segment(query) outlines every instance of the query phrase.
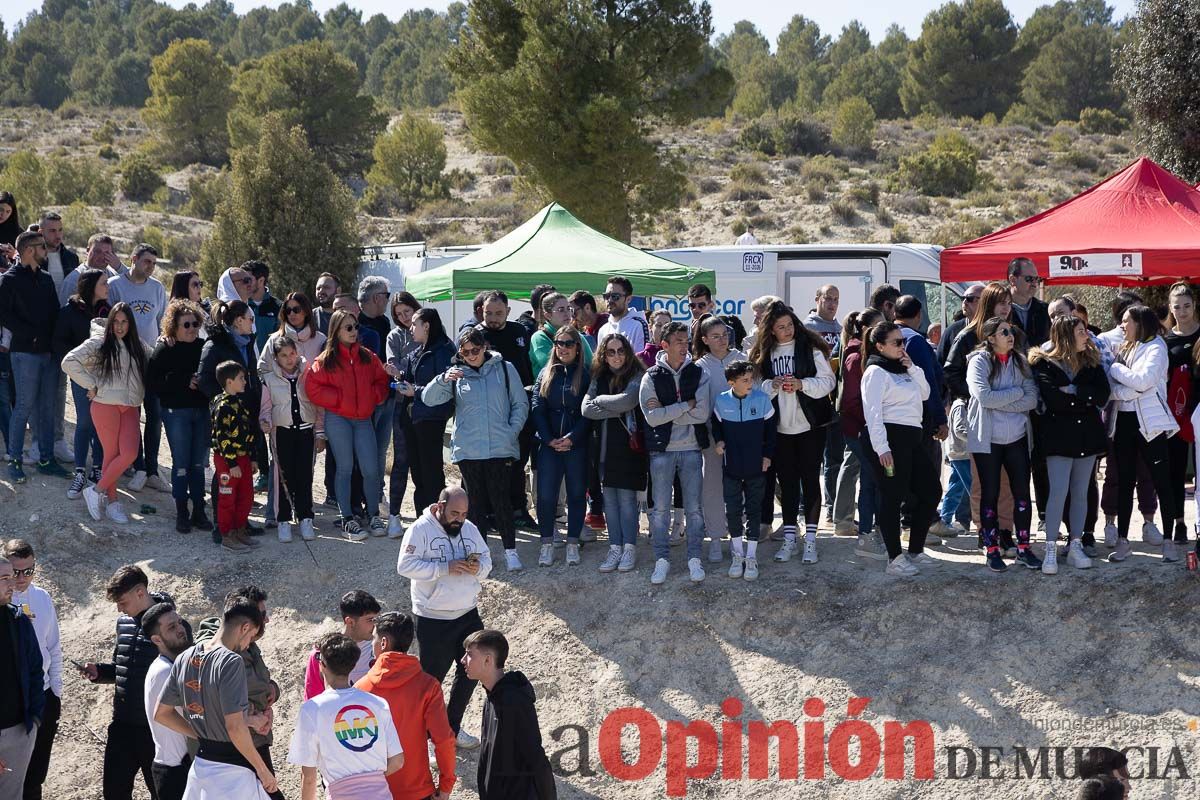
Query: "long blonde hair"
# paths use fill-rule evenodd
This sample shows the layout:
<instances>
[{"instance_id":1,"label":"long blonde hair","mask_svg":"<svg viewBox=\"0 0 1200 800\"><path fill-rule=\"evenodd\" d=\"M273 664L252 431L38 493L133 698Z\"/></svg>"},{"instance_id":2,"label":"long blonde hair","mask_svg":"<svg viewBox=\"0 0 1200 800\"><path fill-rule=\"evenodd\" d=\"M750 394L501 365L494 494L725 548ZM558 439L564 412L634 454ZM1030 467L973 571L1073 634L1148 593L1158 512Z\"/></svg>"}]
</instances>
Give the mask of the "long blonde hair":
<instances>
[{"instance_id":1,"label":"long blonde hair","mask_svg":"<svg viewBox=\"0 0 1200 800\"><path fill-rule=\"evenodd\" d=\"M572 380L571 389L573 394L580 395L584 388L584 374L588 372L588 366L585 361L582 338L577 330L569 325L564 325L557 330L551 340L551 351L549 359L538 378L538 392L544 398L548 397L554 367L561 364L566 365L559 357L557 349L553 343L557 337L564 334L575 341L575 347L576 355L574 363L577 367Z\"/></svg>"},{"instance_id":2,"label":"long blonde hair","mask_svg":"<svg viewBox=\"0 0 1200 800\"><path fill-rule=\"evenodd\" d=\"M1031 348L1029 352L1029 360L1032 365L1044 360L1049 360L1066 364L1072 373L1076 374L1085 368L1097 366L1101 363L1100 353L1090 336L1082 351L1077 351L1075 344L1075 327L1083 325L1083 321L1077 317L1063 316L1053 320L1050 331L1050 350L1045 350L1040 347Z\"/></svg>"}]
</instances>

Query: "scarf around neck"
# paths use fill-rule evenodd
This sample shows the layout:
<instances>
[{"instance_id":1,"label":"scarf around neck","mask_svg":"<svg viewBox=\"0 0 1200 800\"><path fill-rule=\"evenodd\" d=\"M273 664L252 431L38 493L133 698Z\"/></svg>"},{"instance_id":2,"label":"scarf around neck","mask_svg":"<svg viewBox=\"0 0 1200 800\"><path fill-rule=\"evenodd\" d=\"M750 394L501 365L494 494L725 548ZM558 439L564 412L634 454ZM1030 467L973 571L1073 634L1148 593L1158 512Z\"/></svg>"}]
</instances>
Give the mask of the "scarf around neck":
<instances>
[{"instance_id":1,"label":"scarf around neck","mask_svg":"<svg viewBox=\"0 0 1200 800\"><path fill-rule=\"evenodd\" d=\"M867 358L866 366L878 366L888 372L894 374L906 374L907 370L899 360L887 358L878 354L873 354Z\"/></svg>"}]
</instances>

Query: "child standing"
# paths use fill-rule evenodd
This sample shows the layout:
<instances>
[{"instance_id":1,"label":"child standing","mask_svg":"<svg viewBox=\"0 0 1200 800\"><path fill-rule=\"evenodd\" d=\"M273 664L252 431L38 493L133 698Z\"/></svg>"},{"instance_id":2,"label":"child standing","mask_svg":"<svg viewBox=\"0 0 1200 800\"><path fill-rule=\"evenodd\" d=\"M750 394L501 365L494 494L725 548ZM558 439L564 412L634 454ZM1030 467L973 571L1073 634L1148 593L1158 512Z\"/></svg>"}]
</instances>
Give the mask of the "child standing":
<instances>
[{"instance_id":1,"label":"child standing","mask_svg":"<svg viewBox=\"0 0 1200 800\"><path fill-rule=\"evenodd\" d=\"M728 573L730 577L752 581L758 578L757 553L765 479L775 448L776 423L773 404L767 394L754 386L754 367L749 361L737 360L726 366L724 373L730 389L716 397L711 425L716 453L722 458L724 499L731 542L732 562ZM743 543L743 512L746 518L745 534L749 541Z\"/></svg>"},{"instance_id":2,"label":"child standing","mask_svg":"<svg viewBox=\"0 0 1200 800\"><path fill-rule=\"evenodd\" d=\"M247 529L248 517L253 498L252 467L251 456L256 442L252 418L243 397L247 381L246 368L234 361L224 361L216 367L215 378L224 389L213 401L211 408L213 457L218 487L217 510L217 525L222 547L233 552L245 552L260 546L250 538Z\"/></svg>"},{"instance_id":3,"label":"child standing","mask_svg":"<svg viewBox=\"0 0 1200 800\"><path fill-rule=\"evenodd\" d=\"M306 390L306 360L298 351L295 341L286 335L270 337L266 345L272 356L268 368L261 373L262 384L259 423L262 431L274 445L273 463L275 467L274 478L283 484L275 486L279 542L291 542L293 511L303 540L314 540L312 490L314 453L324 448L323 411L310 402Z\"/></svg>"}]
</instances>

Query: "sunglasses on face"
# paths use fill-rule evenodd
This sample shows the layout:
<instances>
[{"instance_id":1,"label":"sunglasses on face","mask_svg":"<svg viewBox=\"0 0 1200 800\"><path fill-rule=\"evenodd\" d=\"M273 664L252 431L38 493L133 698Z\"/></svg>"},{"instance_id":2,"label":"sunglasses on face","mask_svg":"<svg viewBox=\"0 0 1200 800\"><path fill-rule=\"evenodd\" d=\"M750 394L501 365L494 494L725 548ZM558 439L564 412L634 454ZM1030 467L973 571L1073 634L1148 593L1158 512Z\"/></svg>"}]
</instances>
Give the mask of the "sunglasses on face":
<instances>
[{"instance_id":1,"label":"sunglasses on face","mask_svg":"<svg viewBox=\"0 0 1200 800\"><path fill-rule=\"evenodd\" d=\"M14 577L31 577L34 575L36 567L28 567L30 568L18 569L14 569L13 572Z\"/></svg>"},{"instance_id":2,"label":"sunglasses on face","mask_svg":"<svg viewBox=\"0 0 1200 800\"><path fill-rule=\"evenodd\" d=\"M606 349L605 356L610 358L619 357L624 357L624 351L620 349L612 350L614 349Z\"/></svg>"},{"instance_id":3,"label":"sunglasses on face","mask_svg":"<svg viewBox=\"0 0 1200 800\"><path fill-rule=\"evenodd\" d=\"M575 348L578 344L573 340L566 339L568 340L555 340L554 343L555 346L564 348L571 349Z\"/></svg>"},{"instance_id":4,"label":"sunglasses on face","mask_svg":"<svg viewBox=\"0 0 1200 800\"><path fill-rule=\"evenodd\" d=\"M903 337L899 339L892 339L886 342L887 345L892 346L903 347L904 343Z\"/></svg>"},{"instance_id":5,"label":"sunglasses on face","mask_svg":"<svg viewBox=\"0 0 1200 800\"><path fill-rule=\"evenodd\" d=\"M970 295L964 297L964 301L970 303L974 303L980 301L980 296L968 296Z\"/></svg>"},{"instance_id":6,"label":"sunglasses on face","mask_svg":"<svg viewBox=\"0 0 1200 800\"><path fill-rule=\"evenodd\" d=\"M303 313L303 308L299 306L292 306L285 309L288 315Z\"/></svg>"},{"instance_id":7,"label":"sunglasses on face","mask_svg":"<svg viewBox=\"0 0 1200 800\"><path fill-rule=\"evenodd\" d=\"M351 322L343 326L343 330L351 332L356 332L359 326L355 323Z\"/></svg>"},{"instance_id":8,"label":"sunglasses on face","mask_svg":"<svg viewBox=\"0 0 1200 800\"><path fill-rule=\"evenodd\" d=\"M1027 284L1038 284L1041 280L1039 276L1022 276L1022 280Z\"/></svg>"},{"instance_id":9,"label":"sunglasses on face","mask_svg":"<svg viewBox=\"0 0 1200 800\"><path fill-rule=\"evenodd\" d=\"M483 352L483 347L475 347L471 348L465 347L459 350L460 355L469 358L477 356Z\"/></svg>"},{"instance_id":10,"label":"sunglasses on face","mask_svg":"<svg viewBox=\"0 0 1200 800\"><path fill-rule=\"evenodd\" d=\"M1011 328L1002 328L997 330L997 335L1008 337L1013 336Z\"/></svg>"},{"instance_id":11,"label":"sunglasses on face","mask_svg":"<svg viewBox=\"0 0 1200 800\"><path fill-rule=\"evenodd\" d=\"M614 301L619 300L627 296L623 293L613 292L602 294L602 298L607 301Z\"/></svg>"},{"instance_id":12,"label":"sunglasses on face","mask_svg":"<svg viewBox=\"0 0 1200 800\"><path fill-rule=\"evenodd\" d=\"M186 330L197 329L200 327L200 323L195 321L188 320L180 323L180 328Z\"/></svg>"},{"instance_id":13,"label":"sunglasses on face","mask_svg":"<svg viewBox=\"0 0 1200 800\"><path fill-rule=\"evenodd\" d=\"M254 279L252 276L248 276L237 279L237 281L245 285L249 285L253 283Z\"/></svg>"}]
</instances>

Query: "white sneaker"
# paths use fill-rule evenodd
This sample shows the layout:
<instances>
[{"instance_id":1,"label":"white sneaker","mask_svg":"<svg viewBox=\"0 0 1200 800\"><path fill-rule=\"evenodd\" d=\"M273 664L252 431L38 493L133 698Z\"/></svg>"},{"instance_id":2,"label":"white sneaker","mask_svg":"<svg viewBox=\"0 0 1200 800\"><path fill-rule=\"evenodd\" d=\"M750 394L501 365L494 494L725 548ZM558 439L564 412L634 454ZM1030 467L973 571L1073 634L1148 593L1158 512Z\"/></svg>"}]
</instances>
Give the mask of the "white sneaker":
<instances>
[{"instance_id":1,"label":"white sneaker","mask_svg":"<svg viewBox=\"0 0 1200 800\"><path fill-rule=\"evenodd\" d=\"M576 566L581 563L580 552L580 545L576 543L568 543L566 547L566 557L565 561L568 566Z\"/></svg>"},{"instance_id":2,"label":"white sneaker","mask_svg":"<svg viewBox=\"0 0 1200 800\"><path fill-rule=\"evenodd\" d=\"M739 556L735 554L731 556L731 564L728 571L728 576L731 578L738 579L743 577L744 573L744 564L745 560L743 556Z\"/></svg>"},{"instance_id":3,"label":"white sneaker","mask_svg":"<svg viewBox=\"0 0 1200 800\"><path fill-rule=\"evenodd\" d=\"M702 564L701 559L697 558L692 558L688 560L690 580L695 583L702 582L705 578L705 573Z\"/></svg>"},{"instance_id":4,"label":"white sneaker","mask_svg":"<svg viewBox=\"0 0 1200 800\"><path fill-rule=\"evenodd\" d=\"M651 578L651 583L655 585L659 585L664 583L669 572L670 565L667 559L661 558L656 560L654 569Z\"/></svg>"},{"instance_id":5,"label":"white sneaker","mask_svg":"<svg viewBox=\"0 0 1200 800\"><path fill-rule=\"evenodd\" d=\"M709 562L714 563L721 563L723 560L723 553L722 544L719 539L715 539L710 542L708 557Z\"/></svg>"},{"instance_id":6,"label":"white sneaker","mask_svg":"<svg viewBox=\"0 0 1200 800\"><path fill-rule=\"evenodd\" d=\"M90 516L96 521L101 521L104 517L104 501L106 498L101 495L94 486L86 486L81 493L85 501Z\"/></svg>"},{"instance_id":7,"label":"white sneaker","mask_svg":"<svg viewBox=\"0 0 1200 800\"><path fill-rule=\"evenodd\" d=\"M289 522L284 522L282 521L278 523L277 531L278 539L281 543L289 543L293 540L292 533L292 524Z\"/></svg>"},{"instance_id":8,"label":"white sneaker","mask_svg":"<svg viewBox=\"0 0 1200 800\"><path fill-rule=\"evenodd\" d=\"M802 563L807 564L814 564L818 562L818 555L815 540L810 540L806 538L803 547Z\"/></svg>"},{"instance_id":9,"label":"white sneaker","mask_svg":"<svg viewBox=\"0 0 1200 800\"><path fill-rule=\"evenodd\" d=\"M916 567L929 566L936 566L940 563L926 552L922 552L917 554L907 553L905 555L911 565Z\"/></svg>"},{"instance_id":10,"label":"white sneaker","mask_svg":"<svg viewBox=\"0 0 1200 800\"><path fill-rule=\"evenodd\" d=\"M512 572L520 571L523 569L523 565L520 560L517 550L513 549L506 549L505 552L506 567L507 571Z\"/></svg>"},{"instance_id":11,"label":"white sneaker","mask_svg":"<svg viewBox=\"0 0 1200 800\"><path fill-rule=\"evenodd\" d=\"M387 537L391 539L399 539L403 537L405 531L400 518L398 515L389 515L387 530Z\"/></svg>"},{"instance_id":12,"label":"white sneaker","mask_svg":"<svg viewBox=\"0 0 1200 800\"><path fill-rule=\"evenodd\" d=\"M795 541L785 540L782 544L779 550L775 553L774 560L777 562L788 562L794 554L797 547Z\"/></svg>"},{"instance_id":13,"label":"white sneaker","mask_svg":"<svg viewBox=\"0 0 1200 800\"><path fill-rule=\"evenodd\" d=\"M925 544L929 546L942 545L944 539L936 533L931 528L927 533L925 541Z\"/></svg>"},{"instance_id":14,"label":"white sneaker","mask_svg":"<svg viewBox=\"0 0 1200 800\"><path fill-rule=\"evenodd\" d=\"M72 446L66 440L59 440L54 443L54 457L58 460L64 462L69 463L74 461L74 454Z\"/></svg>"},{"instance_id":15,"label":"white sneaker","mask_svg":"<svg viewBox=\"0 0 1200 800\"><path fill-rule=\"evenodd\" d=\"M151 489L161 492L167 493L171 493L172 488L162 477L157 474L154 474L149 477L146 483Z\"/></svg>"},{"instance_id":16,"label":"white sneaker","mask_svg":"<svg viewBox=\"0 0 1200 800\"><path fill-rule=\"evenodd\" d=\"M129 518L123 509L122 504L118 501L108 503L105 512L107 518L115 523L124 525L129 523Z\"/></svg>"},{"instance_id":17,"label":"white sneaker","mask_svg":"<svg viewBox=\"0 0 1200 800\"><path fill-rule=\"evenodd\" d=\"M858 536L854 552L857 555L866 558L886 561L888 557L886 550L882 542L881 537L876 534L872 533Z\"/></svg>"},{"instance_id":18,"label":"white sneaker","mask_svg":"<svg viewBox=\"0 0 1200 800\"><path fill-rule=\"evenodd\" d=\"M630 572L635 568L636 562L636 549L634 544L627 544L622 548L622 552L620 557L620 561L617 568L619 572Z\"/></svg>"},{"instance_id":19,"label":"white sneaker","mask_svg":"<svg viewBox=\"0 0 1200 800\"><path fill-rule=\"evenodd\" d=\"M1105 526L1104 533L1104 545L1110 549L1115 548L1118 542L1118 531L1114 522L1108 521Z\"/></svg>"},{"instance_id":20,"label":"white sneaker","mask_svg":"<svg viewBox=\"0 0 1200 800\"><path fill-rule=\"evenodd\" d=\"M964 528L955 521L948 524L939 519L929 528L929 533L944 538L953 538L965 534Z\"/></svg>"},{"instance_id":21,"label":"white sneaker","mask_svg":"<svg viewBox=\"0 0 1200 800\"><path fill-rule=\"evenodd\" d=\"M301 538L305 541L311 541L315 539L315 533L312 519L305 519L300 521L300 532Z\"/></svg>"},{"instance_id":22,"label":"white sneaker","mask_svg":"<svg viewBox=\"0 0 1200 800\"><path fill-rule=\"evenodd\" d=\"M1143 524L1142 530L1143 542L1152 546L1158 546L1163 543L1164 537L1162 533L1152 521L1148 521Z\"/></svg>"},{"instance_id":23,"label":"white sneaker","mask_svg":"<svg viewBox=\"0 0 1200 800\"><path fill-rule=\"evenodd\" d=\"M1116 547L1109 557L1109 562L1121 562L1125 560L1131 555L1132 551L1131 545L1128 538L1120 538Z\"/></svg>"},{"instance_id":24,"label":"white sneaker","mask_svg":"<svg viewBox=\"0 0 1200 800\"><path fill-rule=\"evenodd\" d=\"M623 554L621 546L614 545L609 547L608 553L599 567L599 572L604 573L610 573L616 570L621 560Z\"/></svg>"},{"instance_id":25,"label":"white sneaker","mask_svg":"<svg viewBox=\"0 0 1200 800\"><path fill-rule=\"evenodd\" d=\"M539 566L552 566L554 559L554 545L551 543L547 543L540 546L539 557L537 562Z\"/></svg>"},{"instance_id":26,"label":"white sneaker","mask_svg":"<svg viewBox=\"0 0 1200 800\"><path fill-rule=\"evenodd\" d=\"M744 569L743 578L747 581L755 581L758 577L758 564L756 558L746 558L744 561Z\"/></svg>"},{"instance_id":27,"label":"white sneaker","mask_svg":"<svg viewBox=\"0 0 1200 800\"><path fill-rule=\"evenodd\" d=\"M126 486L130 491L139 492L147 485L147 473L143 470L137 470Z\"/></svg>"},{"instance_id":28,"label":"white sneaker","mask_svg":"<svg viewBox=\"0 0 1200 800\"><path fill-rule=\"evenodd\" d=\"M78 499L87 483L86 473L82 470L75 470L72 481L66 493L67 498L73 500Z\"/></svg>"},{"instance_id":29,"label":"white sneaker","mask_svg":"<svg viewBox=\"0 0 1200 800\"><path fill-rule=\"evenodd\" d=\"M1057 545L1053 542L1047 542L1041 568L1041 572L1046 575L1055 575L1058 573L1057 552Z\"/></svg>"},{"instance_id":30,"label":"white sneaker","mask_svg":"<svg viewBox=\"0 0 1200 800\"><path fill-rule=\"evenodd\" d=\"M1081 541L1077 539L1071 541L1068 548L1067 561L1070 566L1077 569L1090 569L1092 566L1092 561L1086 554L1083 549Z\"/></svg>"},{"instance_id":31,"label":"white sneaker","mask_svg":"<svg viewBox=\"0 0 1200 800\"><path fill-rule=\"evenodd\" d=\"M1162 559L1164 563L1173 563L1179 561L1178 549L1174 541L1170 539L1165 539L1162 545Z\"/></svg>"},{"instance_id":32,"label":"white sneaker","mask_svg":"<svg viewBox=\"0 0 1200 800\"><path fill-rule=\"evenodd\" d=\"M914 577L920 574L918 569L909 561L906 555L902 553L894 559L890 561L885 569L885 574L900 577Z\"/></svg>"},{"instance_id":33,"label":"white sneaker","mask_svg":"<svg viewBox=\"0 0 1200 800\"><path fill-rule=\"evenodd\" d=\"M464 730L460 730L457 735L456 740L456 744L459 749L466 750L470 750L477 749L480 745L479 739L471 735Z\"/></svg>"}]
</instances>

